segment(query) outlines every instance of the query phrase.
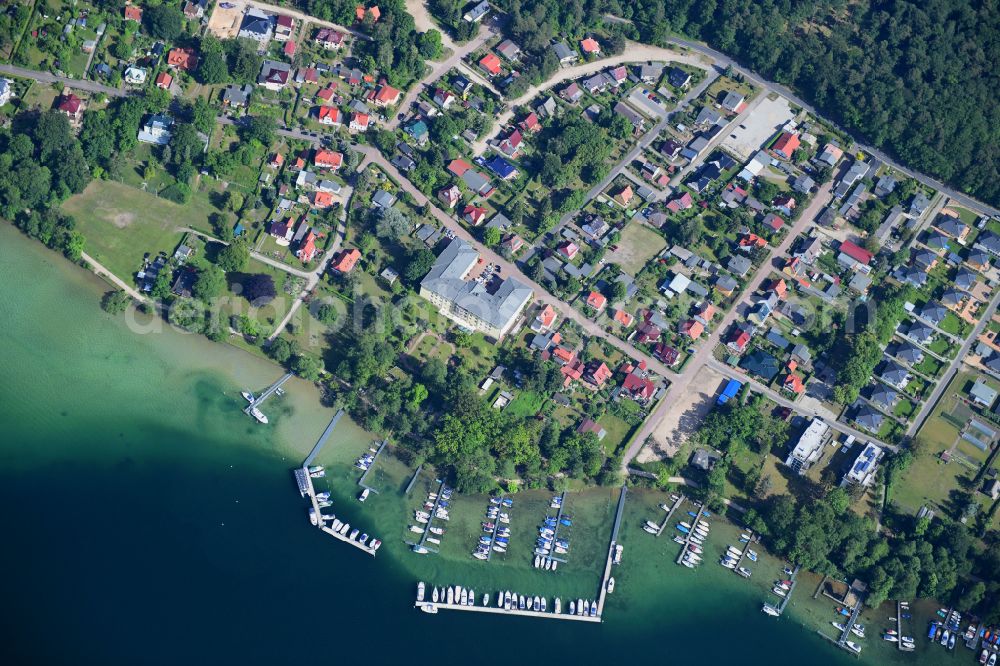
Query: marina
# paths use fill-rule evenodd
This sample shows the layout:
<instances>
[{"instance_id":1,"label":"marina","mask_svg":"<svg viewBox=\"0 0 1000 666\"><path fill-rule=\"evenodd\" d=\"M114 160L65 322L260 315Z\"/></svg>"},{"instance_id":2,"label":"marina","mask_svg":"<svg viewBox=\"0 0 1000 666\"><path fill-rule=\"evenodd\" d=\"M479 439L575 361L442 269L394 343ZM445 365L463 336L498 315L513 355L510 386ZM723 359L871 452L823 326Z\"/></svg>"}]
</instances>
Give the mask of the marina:
<instances>
[{"instance_id":1,"label":"marina","mask_svg":"<svg viewBox=\"0 0 1000 666\"><path fill-rule=\"evenodd\" d=\"M408 496L416 483L423 468L423 464L421 463L414 472L409 481L404 491L404 496Z\"/></svg>"},{"instance_id":2,"label":"marina","mask_svg":"<svg viewBox=\"0 0 1000 666\"><path fill-rule=\"evenodd\" d=\"M413 606L434 614L439 610L447 610L466 611L504 615L510 615L548 619L598 623L602 621L601 616L579 615L566 612L556 613L552 611L540 611L513 608L507 609L493 606L471 605L465 605L454 603L440 602L416 601Z\"/></svg>"},{"instance_id":3,"label":"marina","mask_svg":"<svg viewBox=\"0 0 1000 666\"><path fill-rule=\"evenodd\" d=\"M791 583L786 594L782 599L776 608L779 616L783 613L792 596L797 584L797 576L801 568L798 564L789 576Z\"/></svg>"},{"instance_id":4,"label":"marina","mask_svg":"<svg viewBox=\"0 0 1000 666\"><path fill-rule=\"evenodd\" d=\"M542 562L544 567L546 561L551 561L555 567L555 563L565 564L565 558L556 557L555 549L560 528L565 522L564 512L565 500L567 494L565 490L561 495L555 496L550 504L550 508L557 508L557 513L555 518L552 522L552 533L548 540L552 545L553 552L543 554L538 552L540 548L536 547L535 554L543 557ZM544 525L540 530L540 535L544 533ZM546 521L543 525L547 524L548 518L546 514Z\"/></svg>"},{"instance_id":5,"label":"marina","mask_svg":"<svg viewBox=\"0 0 1000 666\"><path fill-rule=\"evenodd\" d=\"M610 579L612 566L616 558L616 553L618 545L618 539L627 492L627 487L623 483L620 493L612 530L611 537L608 549L608 554L601 582L597 608L597 615L598 619L602 618Z\"/></svg>"},{"instance_id":6,"label":"marina","mask_svg":"<svg viewBox=\"0 0 1000 666\"><path fill-rule=\"evenodd\" d=\"M348 532L349 524L341 523L334 515L323 515L319 497L313 483L313 478L321 478L325 473L324 467L311 465L322 450L343 414L343 410L338 410L319 438L300 468L296 468L293 472L300 494L304 497L308 496L311 504L309 511L310 522L324 532L373 556L382 542L373 537L369 542L367 533L358 538L357 529L353 532ZM325 493L323 497L329 497L329 493ZM328 521L333 524L327 526Z\"/></svg>"},{"instance_id":7,"label":"marina","mask_svg":"<svg viewBox=\"0 0 1000 666\"><path fill-rule=\"evenodd\" d=\"M428 541L431 537L434 520L439 518L439 511L447 511L447 508L441 504L447 501L446 495L450 496L450 491L443 480L439 482L437 492L433 494L433 506L430 510L425 521L420 521L421 511L418 509L416 513L418 523L425 522L426 526L423 530L420 540L416 543L406 541L413 552L418 554L437 553L439 549L426 545Z\"/></svg>"}]
</instances>

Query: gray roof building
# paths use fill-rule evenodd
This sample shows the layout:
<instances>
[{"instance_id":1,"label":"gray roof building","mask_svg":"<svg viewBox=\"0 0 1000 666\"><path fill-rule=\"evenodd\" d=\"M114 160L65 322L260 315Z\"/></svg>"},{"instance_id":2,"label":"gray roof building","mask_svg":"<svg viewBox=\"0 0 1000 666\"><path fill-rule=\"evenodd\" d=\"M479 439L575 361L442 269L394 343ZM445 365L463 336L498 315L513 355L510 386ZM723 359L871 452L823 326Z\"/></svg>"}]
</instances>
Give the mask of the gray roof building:
<instances>
[{"instance_id":1,"label":"gray roof building","mask_svg":"<svg viewBox=\"0 0 1000 666\"><path fill-rule=\"evenodd\" d=\"M480 330L486 335L498 340L508 333L517 321L522 310L533 297L533 292L529 287L511 278L504 279L492 292L483 281L466 279L481 257L472 246L460 239L453 239L444 249L429 272L421 282L420 295L435 304L444 315L463 326L473 330Z\"/></svg>"}]
</instances>

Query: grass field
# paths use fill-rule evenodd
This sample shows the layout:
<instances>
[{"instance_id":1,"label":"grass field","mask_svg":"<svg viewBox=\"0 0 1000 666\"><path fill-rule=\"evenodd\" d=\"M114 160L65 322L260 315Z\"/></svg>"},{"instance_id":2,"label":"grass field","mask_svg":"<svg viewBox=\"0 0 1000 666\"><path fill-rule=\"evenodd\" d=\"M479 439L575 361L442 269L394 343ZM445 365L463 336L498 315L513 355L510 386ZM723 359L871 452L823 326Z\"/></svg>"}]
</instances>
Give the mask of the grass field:
<instances>
[{"instance_id":1,"label":"grass field","mask_svg":"<svg viewBox=\"0 0 1000 666\"><path fill-rule=\"evenodd\" d=\"M621 233L621 238L618 244L619 249L607 255L607 261L617 263L628 275L635 276L652 259L660 253L666 246L666 241L654 231L638 223L633 223L626 226Z\"/></svg>"},{"instance_id":2,"label":"grass field","mask_svg":"<svg viewBox=\"0 0 1000 666\"><path fill-rule=\"evenodd\" d=\"M206 227L208 216L214 209L205 198L194 197L190 203L182 206L117 182L103 181L92 181L83 192L72 197L63 204L62 209L76 219L77 227L86 238L85 251L120 277L126 280L139 269L144 253L172 252L180 237L178 228L184 226Z\"/></svg>"}]
</instances>

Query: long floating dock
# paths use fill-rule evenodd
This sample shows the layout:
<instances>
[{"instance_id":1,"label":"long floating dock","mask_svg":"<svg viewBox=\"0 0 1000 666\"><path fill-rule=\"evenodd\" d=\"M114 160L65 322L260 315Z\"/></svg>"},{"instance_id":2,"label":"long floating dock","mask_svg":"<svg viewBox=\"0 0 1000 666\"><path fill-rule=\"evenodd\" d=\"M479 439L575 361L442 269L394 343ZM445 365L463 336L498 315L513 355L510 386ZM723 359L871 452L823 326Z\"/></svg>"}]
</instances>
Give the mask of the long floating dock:
<instances>
[{"instance_id":1,"label":"long floating dock","mask_svg":"<svg viewBox=\"0 0 1000 666\"><path fill-rule=\"evenodd\" d=\"M404 492L404 495L408 496L419 477L422 470L423 464L420 464L412 476Z\"/></svg>"},{"instance_id":2,"label":"long floating dock","mask_svg":"<svg viewBox=\"0 0 1000 666\"><path fill-rule=\"evenodd\" d=\"M555 546L555 541L558 535L561 520L564 512L565 500L567 492L563 491L560 497L559 507L558 507L555 525L553 529L552 544L553 546L551 555L544 556L546 559L565 564L567 560L555 556L554 552Z\"/></svg>"},{"instance_id":3,"label":"long floating dock","mask_svg":"<svg viewBox=\"0 0 1000 666\"><path fill-rule=\"evenodd\" d=\"M623 483L620 494L608 549L608 553L600 587L597 605L597 619L602 618L607 594L608 582L610 578L611 570L624 508L627 491L627 486Z\"/></svg>"},{"instance_id":4,"label":"long floating dock","mask_svg":"<svg viewBox=\"0 0 1000 666\"><path fill-rule=\"evenodd\" d=\"M784 597L776 608L778 611L779 615L782 614L787 605L790 600L798 581L796 579L801 567L800 565L796 565L790 577L791 582L790 588Z\"/></svg>"},{"instance_id":5,"label":"long floating dock","mask_svg":"<svg viewBox=\"0 0 1000 666\"><path fill-rule=\"evenodd\" d=\"M307 467L311 465L322 449L345 411L341 409L337 411L303 463L303 467Z\"/></svg>"},{"instance_id":6,"label":"long floating dock","mask_svg":"<svg viewBox=\"0 0 1000 666\"><path fill-rule=\"evenodd\" d=\"M425 601L413 603L415 608L431 607L440 610L447 610L466 611L504 615L531 617L558 620L566 620L583 622L598 623L602 621L600 616L573 615L566 613L559 613L512 609L508 610L496 607L453 604Z\"/></svg>"}]
</instances>

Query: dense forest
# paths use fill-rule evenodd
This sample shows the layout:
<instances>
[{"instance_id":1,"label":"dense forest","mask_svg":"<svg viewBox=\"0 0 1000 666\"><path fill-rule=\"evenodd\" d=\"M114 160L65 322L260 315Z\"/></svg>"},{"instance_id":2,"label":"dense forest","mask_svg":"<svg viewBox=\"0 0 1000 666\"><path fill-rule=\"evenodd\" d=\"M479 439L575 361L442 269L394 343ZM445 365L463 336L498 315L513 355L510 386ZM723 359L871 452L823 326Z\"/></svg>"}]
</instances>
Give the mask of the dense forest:
<instances>
[{"instance_id":1,"label":"dense forest","mask_svg":"<svg viewBox=\"0 0 1000 666\"><path fill-rule=\"evenodd\" d=\"M605 13L634 20L633 37L663 46L671 35L682 35L701 40L725 52L766 77L791 86L823 112L912 167L945 180L987 202L1000 206L1000 107L993 100L1000 85L1000 9L995 2L943 0L864 0L852 3L841 0L640 0L626 3L620 0L500 0L498 4L512 13L511 32L537 46L560 34L576 37L599 26ZM608 23L603 30L621 30L618 24Z\"/></svg>"}]
</instances>

